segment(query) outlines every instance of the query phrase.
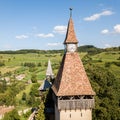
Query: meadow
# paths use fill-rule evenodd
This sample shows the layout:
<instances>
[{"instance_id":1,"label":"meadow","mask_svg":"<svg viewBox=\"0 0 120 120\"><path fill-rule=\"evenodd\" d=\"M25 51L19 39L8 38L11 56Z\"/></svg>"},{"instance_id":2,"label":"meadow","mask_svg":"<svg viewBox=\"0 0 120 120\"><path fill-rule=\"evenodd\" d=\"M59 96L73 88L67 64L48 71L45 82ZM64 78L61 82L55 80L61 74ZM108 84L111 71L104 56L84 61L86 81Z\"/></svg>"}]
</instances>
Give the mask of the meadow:
<instances>
[{"instance_id":1,"label":"meadow","mask_svg":"<svg viewBox=\"0 0 120 120\"><path fill-rule=\"evenodd\" d=\"M25 80L28 80L30 77L30 72L28 67L23 66L24 63L31 63L35 64L36 71L35 71L39 80L43 80L45 76L45 74L47 67L47 63L49 59L50 59L53 65L54 68L55 66L59 65L59 63L61 59L61 58L60 54L47 54L43 55L45 54L28 53L29 54L0 54L0 59L1 57L0 61L3 61L5 65L1 67L0 68L1 74L4 74L10 72L12 73L15 72L18 74L23 74L23 72L26 76Z\"/></svg>"},{"instance_id":2,"label":"meadow","mask_svg":"<svg viewBox=\"0 0 120 120\"><path fill-rule=\"evenodd\" d=\"M15 100L15 102L10 103L15 105L18 111L26 109L32 107L38 106L40 102L39 92L38 89L43 80L46 78L46 72L48 61L49 59L51 62L52 67L53 71L55 77L58 71L64 52L55 51L49 52L51 51L44 53L37 52L39 53L30 53L10 54L0 54L0 82L4 80L5 78L8 84L8 88L6 88L3 92L1 89L0 98L2 100L3 95L10 94L11 89L16 91L17 88L19 88L15 94L15 96L13 96ZM99 102L97 103L99 107L98 108L96 107L97 110L100 109L100 100L102 103L104 96L103 94L103 98L100 97L102 93L99 93L101 88L105 91L109 88L112 92L113 95L116 88L119 92L119 86L116 86L120 84L120 51L119 49L115 50L114 49L98 51L97 50L92 48L92 52L88 50L86 51L79 52L80 57L83 62L84 65L90 79L92 80L91 83L94 89L97 94L96 101L97 101L99 97ZM104 79L109 79L113 80L112 77L115 79L115 85L114 83L112 87L111 85L111 90L108 85L107 87L107 83L105 88L100 85L96 78L93 78L92 73L93 71L96 77L97 75L97 78L101 79L103 83L107 80ZM34 79L36 79L38 83L38 84L35 83L31 81L31 80L34 74ZM116 94L115 100L117 97L116 104L119 99L120 95ZM19 79L16 78L21 75L21 76L25 76L19 80ZM110 79L108 74L113 75ZM10 105L9 104L9 101L4 104ZM3 105L2 101L0 104ZM96 79L96 81L93 80ZM106 96L108 97L107 99L110 97ZM102 118L101 116L100 119Z\"/></svg>"}]
</instances>

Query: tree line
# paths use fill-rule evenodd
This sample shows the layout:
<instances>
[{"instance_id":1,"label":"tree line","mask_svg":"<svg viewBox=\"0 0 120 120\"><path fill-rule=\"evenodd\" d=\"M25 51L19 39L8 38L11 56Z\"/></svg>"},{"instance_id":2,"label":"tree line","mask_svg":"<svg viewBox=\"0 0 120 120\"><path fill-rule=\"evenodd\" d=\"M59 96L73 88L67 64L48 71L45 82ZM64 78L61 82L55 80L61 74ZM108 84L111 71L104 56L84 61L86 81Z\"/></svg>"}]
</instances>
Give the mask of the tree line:
<instances>
[{"instance_id":1,"label":"tree line","mask_svg":"<svg viewBox=\"0 0 120 120\"><path fill-rule=\"evenodd\" d=\"M24 54L31 53L46 54L50 54L59 53L63 53L64 50L63 49L59 50L43 50L29 49L24 49L20 50L13 51L13 50L4 51L0 51L0 54ZM120 51L120 46L116 47L107 48L103 49L102 48L98 48L92 45L85 45L83 46L79 46L78 48L78 52L88 52L90 54L95 54L105 51Z\"/></svg>"}]
</instances>

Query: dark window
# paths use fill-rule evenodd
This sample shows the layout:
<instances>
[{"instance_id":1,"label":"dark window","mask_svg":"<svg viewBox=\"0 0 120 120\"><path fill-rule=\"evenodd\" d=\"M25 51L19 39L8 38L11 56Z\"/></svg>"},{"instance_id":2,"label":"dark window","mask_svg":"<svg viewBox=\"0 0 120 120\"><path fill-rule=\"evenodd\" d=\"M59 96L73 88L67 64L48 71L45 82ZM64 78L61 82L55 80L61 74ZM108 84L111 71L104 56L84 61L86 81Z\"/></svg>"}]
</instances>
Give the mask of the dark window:
<instances>
[{"instance_id":1,"label":"dark window","mask_svg":"<svg viewBox=\"0 0 120 120\"><path fill-rule=\"evenodd\" d=\"M81 112L81 116L82 118L82 114Z\"/></svg>"}]
</instances>

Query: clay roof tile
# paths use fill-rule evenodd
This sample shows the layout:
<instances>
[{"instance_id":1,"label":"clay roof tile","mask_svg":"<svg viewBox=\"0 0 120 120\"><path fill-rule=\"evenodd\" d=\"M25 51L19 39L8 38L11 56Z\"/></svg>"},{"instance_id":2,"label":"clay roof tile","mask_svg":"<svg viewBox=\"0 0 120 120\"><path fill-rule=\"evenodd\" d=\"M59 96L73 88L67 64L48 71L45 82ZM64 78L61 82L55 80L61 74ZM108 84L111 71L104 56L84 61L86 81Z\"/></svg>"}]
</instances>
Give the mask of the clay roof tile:
<instances>
[{"instance_id":1,"label":"clay roof tile","mask_svg":"<svg viewBox=\"0 0 120 120\"><path fill-rule=\"evenodd\" d=\"M78 41L75 34L73 20L72 22L72 18L70 18L68 25L66 37L64 43L64 44L71 43L78 43Z\"/></svg>"},{"instance_id":2,"label":"clay roof tile","mask_svg":"<svg viewBox=\"0 0 120 120\"><path fill-rule=\"evenodd\" d=\"M79 54L76 52L72 53L66 53L63 58L61 65L56 78L53 84L52 88L54 92L57 96L64 96L81 95L95 95L94 91L93 91L90 83L87 76L82 63L79 57Z\"/></svg>"}]
</instances>

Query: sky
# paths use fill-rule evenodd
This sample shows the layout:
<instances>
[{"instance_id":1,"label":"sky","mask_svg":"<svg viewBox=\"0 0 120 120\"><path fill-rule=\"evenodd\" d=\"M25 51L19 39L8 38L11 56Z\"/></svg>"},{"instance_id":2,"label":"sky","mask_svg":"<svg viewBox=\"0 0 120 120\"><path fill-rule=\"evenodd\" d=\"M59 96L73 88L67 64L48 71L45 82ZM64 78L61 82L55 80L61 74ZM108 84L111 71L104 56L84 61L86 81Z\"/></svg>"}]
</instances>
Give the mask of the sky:
<instances>
[{"instance_id":1,"label":"sky","mask_svg":"<svg viewBox=\"0 0 120 120\"><path fill-rule=\"evenodd\" d=\"M73 8L72 14L72 18L74 23L74 27L78 41L79 41L79 46L86 45L93 45L100 48L113 47L120 46L120 0L0 0L0 50L10 50L31 49L48 50L59 49L63 49L64 47L63 42L65 38L66 32L67 27L70 16L70 12L69 8Z\"/></svg>"}]
</instances>

